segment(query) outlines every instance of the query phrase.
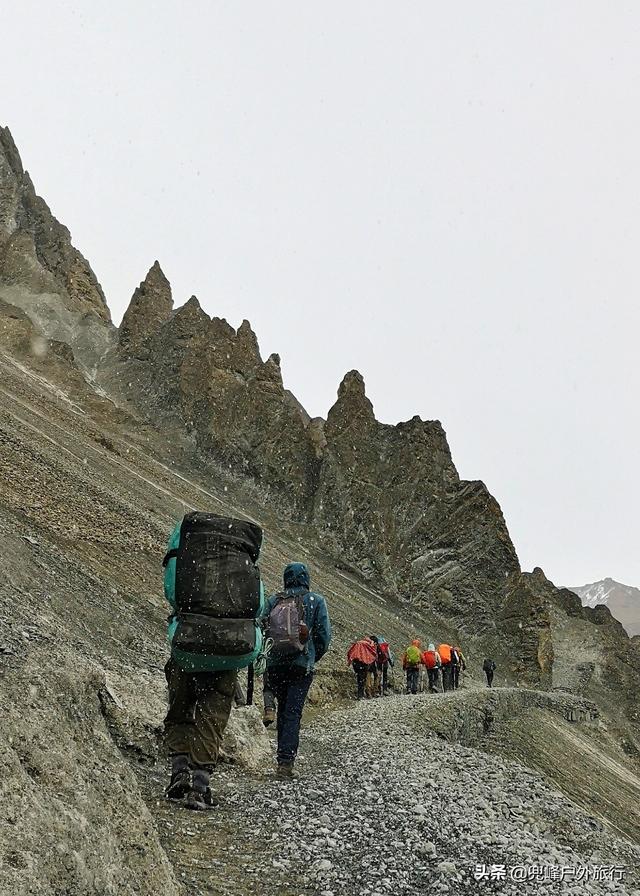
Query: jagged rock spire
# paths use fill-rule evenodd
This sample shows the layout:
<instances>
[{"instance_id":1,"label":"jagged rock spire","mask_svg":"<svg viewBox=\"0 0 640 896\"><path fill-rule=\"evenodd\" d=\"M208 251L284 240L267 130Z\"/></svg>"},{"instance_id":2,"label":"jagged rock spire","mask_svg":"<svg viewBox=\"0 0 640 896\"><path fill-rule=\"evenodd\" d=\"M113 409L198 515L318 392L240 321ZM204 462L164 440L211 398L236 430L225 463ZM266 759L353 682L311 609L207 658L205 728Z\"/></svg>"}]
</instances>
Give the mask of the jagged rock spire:
<instances>
[{"instance_id":1,"label":"jagged rock spire","mask_svg":"<svg viewBox=\"0 0 640 896\"><path fill-rule=\"evenodd\" d=\"M273 352L266 361L262 364L257 373L257 376L260 381L274 384L281 391L283 387L283 382L280 364L281 360L279 354Z\"/></svg>"},{"instance_id":2,"label":"jagged rock spire","mask_svg":"<svg viewBox=\"0 0 640 896\"><path fill-rule=\"evenodd\" d=\"M365 384L362 375L356 370L351 370L344 377L339 387L337 400L328 413L326 428L327 434L339 431L353 424L356 420L365 425L376 422L372 404L366 395Z\"/></svg>"},{"instance_id":3,"label":"jagged rock spire","mask_svg":"<svg viewBox=\"0 0 640 896\"><path fill-rule=\"evenodd\" d=\"M14 175L18 178L23 177L24 171L19 153L16 144L8 127L0 127L0 146L7 163Z\"/></svg>"},{"instance_id":4,"label":"jagged rock spire","mask_svg":"<svg viewBox=\"0 0 640 896\"><path fill-rule=\"evenodd\" d=\"M249 321L244 319L237 331L236 340L241 350L249 356L254 357L257 361L261 360L259 346L257 337Z\"/></svg>"},{"instance_id":5,"label":"jagged rock spire","mask_svg":"<svg viewBox=\"0 0 640 896\"><path fill-rule=\"evenodd\" d=\"M62 297L67 308L73 312L93 312L105 321L110 321L110 314L100 285L86 258L72 245L70 231L55 218L44 200L37 195L28 173L24 171L16 145L8 128L0 128L0 280L19 282L33 293L54 292ZM4 268L5 249L10 244L9 270ZM19 256L24 253L24 264Z\"/></svg>"},{"instance_id":6,"label":"jagged rock spire","mask_svg":"<svg viewBox=\"0 0 640 896\"><path fill-rule=\"evenodd\" d=\"M155 334L172 313L173 303L170 284L156 259L145 278L135 290L119 329L119 344L122 349L134 354Z\"/></svg>"}]
</instances>

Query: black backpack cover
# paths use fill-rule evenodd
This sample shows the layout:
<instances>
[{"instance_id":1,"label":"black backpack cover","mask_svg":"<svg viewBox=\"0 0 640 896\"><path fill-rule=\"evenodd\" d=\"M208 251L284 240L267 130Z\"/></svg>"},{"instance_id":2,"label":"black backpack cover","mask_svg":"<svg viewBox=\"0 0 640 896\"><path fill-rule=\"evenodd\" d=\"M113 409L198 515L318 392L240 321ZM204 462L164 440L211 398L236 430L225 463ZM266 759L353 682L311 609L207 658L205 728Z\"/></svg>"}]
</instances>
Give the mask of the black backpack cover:
<instances>
[{"instance_id":1,"label":"black backpack cover","mask_svg":"<svg viewBox=\"0 0 640 896\"><path fill-rule=\"evenodd\" d=\"M175 614L178 623L172 638L172 651L175 657L184 661L184 654L237 659L237 664L232 662L212 663L210 667L244 665L244 657L255 651L257 632L256 619L262 611L262 587L257 562L262 542L262 529L254 523L203 512L192 512L184 516L181 526L178 547L169 551L165 557L165 565L175 556Z\"/></svg>"}]
</instances>

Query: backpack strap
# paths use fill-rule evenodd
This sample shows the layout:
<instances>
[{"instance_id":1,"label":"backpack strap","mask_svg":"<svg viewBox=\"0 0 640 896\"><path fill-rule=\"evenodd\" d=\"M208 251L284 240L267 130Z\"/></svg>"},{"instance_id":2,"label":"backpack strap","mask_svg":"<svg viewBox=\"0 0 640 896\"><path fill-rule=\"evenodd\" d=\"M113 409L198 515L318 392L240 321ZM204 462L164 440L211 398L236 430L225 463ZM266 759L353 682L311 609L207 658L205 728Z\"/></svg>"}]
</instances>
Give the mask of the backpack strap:
<instances>
[{"instance_id":1,"label":"backpack strap","mask_svg":"<svg viewBox=\"0 0 640 896\"><path fill-rule=\"evenodd\" d=\"M163 558L162 565L165 569L169 562L173 558L177 558L179 548L173 548L168 551Z\"/></svg>"},{"instance_id":2,"label":"backpack strap","mask_svg":"<svg viewBox=\"0 0 640 896\"><path fill-rule=\"evenodd\" d=\"M311 592L307 591L295 596L298 607L301 614L302 620L305 621L306 617L305 607L304 602L305 597Z\"/></svg>"},{"instance_id":3,"label":"backpack strap","mask_svg":"<svg viewBox=\"0 0 640 896\"><path fill-rule=\"evenodd\" d=\"M274 598L275 597L272 609L281 601L290 597L286 592L282 591L275 594Z\"/></svg>"}]
</instances>

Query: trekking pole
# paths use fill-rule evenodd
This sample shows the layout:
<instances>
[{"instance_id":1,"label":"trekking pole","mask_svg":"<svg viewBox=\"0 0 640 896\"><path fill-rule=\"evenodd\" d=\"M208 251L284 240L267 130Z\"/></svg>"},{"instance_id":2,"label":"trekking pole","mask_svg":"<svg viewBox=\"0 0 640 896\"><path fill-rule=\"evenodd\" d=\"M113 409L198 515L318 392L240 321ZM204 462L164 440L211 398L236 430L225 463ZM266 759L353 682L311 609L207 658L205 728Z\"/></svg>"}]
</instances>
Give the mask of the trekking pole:
<instances>
[{"instance_id":1,"label":"trekking pole","mask_svg":"<svg viewBox=\"0 0 640 896\"><path fill-rule=\"evenodd\" d=\"M234 695L234 701L237 706L241 706L246 705L246 699L240 682L236 679L236 683Z\"/></svg>"},{"instance_id":2,"label":"trekking pole","mask_svg":"<svg viewBox=\"0 0 640 896\"><path fill-rule=\"evenodd\" d=\"M254 665L252 662L248 668L247 679L247 684L246 705L250 706L253 704L254 686Z\"/></svg>"}]
</instances>

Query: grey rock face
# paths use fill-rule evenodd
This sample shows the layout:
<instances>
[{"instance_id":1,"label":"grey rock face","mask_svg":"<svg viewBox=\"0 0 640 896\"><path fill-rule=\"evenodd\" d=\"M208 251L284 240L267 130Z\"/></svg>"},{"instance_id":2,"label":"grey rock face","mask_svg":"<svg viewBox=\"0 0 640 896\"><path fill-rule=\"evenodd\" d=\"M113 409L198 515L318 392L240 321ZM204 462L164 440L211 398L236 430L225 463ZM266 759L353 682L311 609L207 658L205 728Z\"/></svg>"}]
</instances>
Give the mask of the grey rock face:
<instances>
[{"instance_id":1,"label":"grey rock face","mask_svg":"<svg viewBox=\"0 0 640 896\"><path fill-rule=\"evenodd\" d=\"M13 139L7 128L0 128L0 281L7 284L25 286L34 292L46 292L62 295L68 311L93 312L106 322L111 320L103 292L88 262L72 244L70 233L52 214L45 201L37 195L30 177L23 167Z\"/></svg>"},{"instance_id":2,"label":"grey rock face","mask_svg":"<svg viewBox=\"0 0 640 896\"><path fill-rule=\"evenodd\" d=\"M136 291L124 317L117 350L111 353L103 369L103 381L110 390L119 390L126 383L126 397L155 418L168 416L192 433L200 452L207 454L236 474L248 476L298 514L304 516L309 506L317 458L315 444L307 432L309 418L283 385L279 356L273 355L262 361L256 336L247 320L236 330L223 319L208 316L194 295L180 308L172 312L169 284L156 266Z\"/></svg>"},{"instance_id":3,"label":"grey rock face","mask_svg":"<svg viewBox=\"0 0 640 896\"><path fill-rule=\"evenodd\" d=\"M354 371L346 375L324 427L325 443L312 516L326 540L374 580L443 618L461 632L509 643L509 670L525 682L539 687L549 683L553 656L550 646L549 619L540 580L523 577L500 507L481 482L460 481L452 459L444 430L438 421L423 421L418 417L394 427L377 422L360 374Z\"/></svg>"},{"instance_id":4,"label":"grey rock face","mask_svg":"<svg viewBox=\"0 0 640 896\"><path fill-rule=\"evenodd\" d=\"M161 326L171 315L173 308L173 302L170 284L156 260L145 278L134 293L129 306L123 317L118 334L118 342L121 349L134 357L143 358L147 356L149 340L157 333Z\"/></svg>"}]
</instances>

